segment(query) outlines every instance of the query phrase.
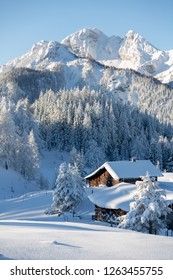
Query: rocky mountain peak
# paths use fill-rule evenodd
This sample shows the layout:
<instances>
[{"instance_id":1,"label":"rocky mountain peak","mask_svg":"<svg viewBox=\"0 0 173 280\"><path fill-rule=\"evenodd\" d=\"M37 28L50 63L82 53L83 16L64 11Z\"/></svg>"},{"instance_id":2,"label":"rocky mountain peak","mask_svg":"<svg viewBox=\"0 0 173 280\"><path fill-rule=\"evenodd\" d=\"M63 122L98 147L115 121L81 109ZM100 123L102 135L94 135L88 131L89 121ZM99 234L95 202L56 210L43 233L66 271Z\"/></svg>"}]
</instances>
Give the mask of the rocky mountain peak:
<instances>
[{"instance_id":1,"label":"rocky mountain peak","mask_svg":"<svg viewBox=\"0 0 173 280\"><path fill-rule=\"evenodd\" d=\"M135 31L131 30L128 31L124 38L117 36L106 36L103 32L96 28L85 28L70 35L63 39L61 43L54 41L49 42L43 40L34 45L29 52L0 68L0 72L8 70L8 68L23 67L42 70L47 69L56 69L57 65L56 64L60 62L67 64L69 62L79 59L93 59L104 65L119 68L135 70L142 74L156 78L162 82L171 84L173 75L173 51L161 51L155 47L143 37Z\"/></svg>"}]
</instances>

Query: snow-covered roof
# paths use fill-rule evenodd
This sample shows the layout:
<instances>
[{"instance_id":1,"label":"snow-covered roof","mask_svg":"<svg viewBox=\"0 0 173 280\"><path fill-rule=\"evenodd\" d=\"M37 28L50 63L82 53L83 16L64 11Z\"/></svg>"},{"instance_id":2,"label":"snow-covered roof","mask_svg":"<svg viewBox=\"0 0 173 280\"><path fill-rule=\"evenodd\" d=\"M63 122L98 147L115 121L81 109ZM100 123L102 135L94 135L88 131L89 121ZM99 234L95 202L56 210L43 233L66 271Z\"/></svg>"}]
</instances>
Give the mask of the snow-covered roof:
<instances>
[{"instance_id":1,"label":"snow-covered roof","mask_svg":"<svg viewBox=\"0 0 173 280\"><path fill-rule=\"evenodd\" d=\"M85 179L88 179L94 176L99 171L105 168L114 179L127 178L139 178L145 176L147 172L152 176L155 177L162 176L162 175L161 171L152 164L150 160L136 160L134 161L119 161L107 162L105 163L92 173L86 176Z\"/></svg>"},{"instance_id":2,"label":"snow-covered roof","mask_svg":"<svg viewBox=\"0 0 173 280\"><path fill-rule=\"evenodd\" d=\"M110 187L103 186L90 188L89 187L90 193L88 196L89 200L93 203L103 208L112 209L119 209L119 208L124 210L129 211L130 207L129 206L130 202L134 201L133 195L136 190L136 185L127 183L121 183L114 186Z\"/></svg>"},{"instance_id":3,"label":"snow-covered roof","mask_svg":"<svg viewBox=\"0 0 173 280\"><path fill-rule=\"evenodd\" d=\"M123 182L110 187L105 186L93 187L89 187L87 190L87 194L90 201L94 204L100 207L110 209L119 209L119 208L126 211L129 211L130 207L130 205L129 207L130 202L134 201L134 195L137 189L137 185ZM166 191L166 199L170 201L173 201L173 186L171 181L170 185L166 180L166 182L161 178L160 177L161 181L159 183L160 188Z\"/></svg>"}]
</instances>

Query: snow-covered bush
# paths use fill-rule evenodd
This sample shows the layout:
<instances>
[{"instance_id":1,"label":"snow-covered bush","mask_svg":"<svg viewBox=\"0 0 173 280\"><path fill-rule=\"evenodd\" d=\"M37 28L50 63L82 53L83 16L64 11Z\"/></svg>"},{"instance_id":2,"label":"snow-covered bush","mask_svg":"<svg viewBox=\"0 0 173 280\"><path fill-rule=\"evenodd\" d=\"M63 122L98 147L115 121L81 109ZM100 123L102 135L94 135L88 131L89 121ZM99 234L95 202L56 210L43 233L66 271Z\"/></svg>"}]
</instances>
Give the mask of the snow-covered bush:
<instances>
[{"instance_id":1,"label":"snow-covered bush","mask_svg":"<svg viewBox=\"0 0 173 280\"><path fill-rule=\"evenodd\" d=\"M124 216L120 217L120 223L118 227L128 229L139 231L141 232L154 234L160 229L166 228L166 217L172 210L168 206L169 202L166 199L166 195L165 191L161 189L156 181L152 180L148 173L141 181L136 181L137 190L134 196L135 201L130 204L130 211Z\"/></svg>"},{"instance_id":2,"label":"snow-covered bush","mask_svg":"<svg viewBox=\"0 0 173 280\"><path fill-rule=\"evenodd\" d=\"M84 188L83 190L82 180L76 167L70 165L65 162L60 165L59 169L59 173L56 180L55 185L55 189L53 195L53 199L52 208L61 211L67 211L74 210L75 208L81 200L83 196Z\"/></svg>"}]
</instances>

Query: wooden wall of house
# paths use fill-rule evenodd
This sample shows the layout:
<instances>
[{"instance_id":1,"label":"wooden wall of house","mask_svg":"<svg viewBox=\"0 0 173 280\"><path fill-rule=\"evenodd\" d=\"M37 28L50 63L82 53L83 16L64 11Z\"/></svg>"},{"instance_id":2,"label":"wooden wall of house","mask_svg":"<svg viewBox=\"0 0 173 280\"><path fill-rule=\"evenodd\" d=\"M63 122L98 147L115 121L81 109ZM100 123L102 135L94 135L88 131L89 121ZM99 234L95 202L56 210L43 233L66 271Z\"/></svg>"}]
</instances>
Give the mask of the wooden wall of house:
<instances>
[{"instance_id":1,"label":"wooden wall of house","mask_svg":"<svg viewBox=\"0 0 173 280\"><path fill-rule=\"evenodd\" d=\"M120 180L122 181L120 182L127 182L125 183L135 184L137 180L138 181L141 181L143 179L139 178L124 178Z\"/></svg>"},{"instance_id":2,"label":"wooden wall of house","mask_svg":"<svg viewBox=\"0 0 173 280\"><path fill-rule=\"evenodd\" d=\"M142 178L140 177L136 178L123 178L119 180L122 182L124 182L134 184L137 182L135 181L142 181ZM157 177L153 177L152 176L153 180L157 181Z\"/></svg>"},{"instance_id":3,"label":"wooden wall of house","mask_svg":"<svg viewBox=\"0 0 173 280\"><path fill-rule=\"evenodd\" d=\"M91 177L91 179L89 179L89 186L93 187L94 186L105 185L109 187L114 185L120 183L120 180L119 179L115 180L108 172L106 169L103 169L98 172L98 173Z\"/></svg>"},{"instance_id":4,"label":"wooden wall of house","mask_svg":"<svg viewBox=\"0 0 173 280\"><path fill-rule=\"evenodd\" d=\"M169 229L173 230L173 204L169 205L169 206L172 210L172 211L169 215L168 213L166 220L167 218L167 223L168 229Z\"/></svg>"},{"instance_id":5,"label":"wooden wall of house","mask_svg":"<svg viewBox=\"0 0 173 280\"><path fill-rule=\"evenodd\" d=\"M101 221L105 221L105 222L114 215L116 217L121 216L127 214L127 211L120 209L109 209L100 207L96 205L95 206L95 220Z\"/></svg>"},{"instance_id":6,"label":"wooden wall of house","mask_svg":"<svg viewBox=\"0 0 173 280\"><path fill-rule=\"evenodd\" d=\"M105 168L100 170L97 173L90 178L89 179L89 186L91 187L96 186L105 185L109 187L113 186L119 183L124 182L132 184L135 184L137 180L138 181L139 181L143 180L139 177L140 178L126 178L114 179ZM155 178L156 181L157 179L157 177L153 177Z\"/></svg>"}]
</instances>

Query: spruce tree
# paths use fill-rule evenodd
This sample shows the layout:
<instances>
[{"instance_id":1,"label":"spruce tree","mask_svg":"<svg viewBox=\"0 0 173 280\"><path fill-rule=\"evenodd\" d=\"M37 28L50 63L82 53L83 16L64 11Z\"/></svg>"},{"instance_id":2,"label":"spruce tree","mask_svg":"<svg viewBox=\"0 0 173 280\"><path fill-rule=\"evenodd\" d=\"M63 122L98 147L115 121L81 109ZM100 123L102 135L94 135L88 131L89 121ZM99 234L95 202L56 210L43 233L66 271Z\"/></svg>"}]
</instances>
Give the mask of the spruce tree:
<instances>
[{"instance_id":1,"label":"spruce tree","mask_svg":"<svg viewBox=\"0 0 173 280\"><path fill-rule=\"evenodd\" d=\"M75 208L81 200L83 195L83 191L82 180L78 172L77 168L73 167L65 162L60 165L59 169L59 173L56 180L55 185L55 190L53 194L53 199L52 208L60 211L67 211L74 210Z\"/></svg>"},{"instance_id":2,"label":"spruce tree","mask_svg":"<svg viewBox=\"0 0 173 280\"><path fill-rule=\"evenodd\" d=\"M156 233L160 229L166 228L166 224L165 219L167 215L172 211L168 206L169 202L166 199L166 194L164 190L159 187L158 183L150 178L149 174L147 174L142 181L136 181L137 190L134 196L135 201L130 204L130 211L126 215L121 217L120 220L119 228L129 229L152 234Z\"/></svg>"}]
</instances>

